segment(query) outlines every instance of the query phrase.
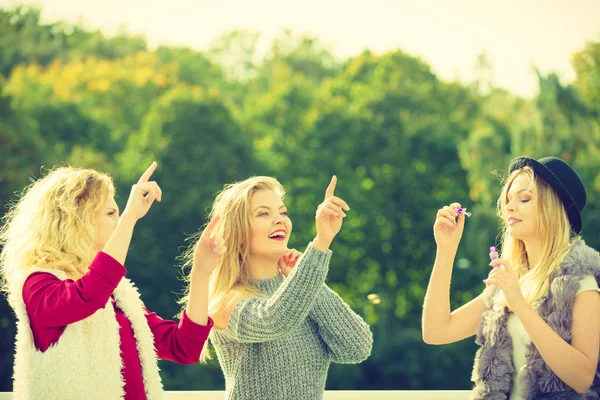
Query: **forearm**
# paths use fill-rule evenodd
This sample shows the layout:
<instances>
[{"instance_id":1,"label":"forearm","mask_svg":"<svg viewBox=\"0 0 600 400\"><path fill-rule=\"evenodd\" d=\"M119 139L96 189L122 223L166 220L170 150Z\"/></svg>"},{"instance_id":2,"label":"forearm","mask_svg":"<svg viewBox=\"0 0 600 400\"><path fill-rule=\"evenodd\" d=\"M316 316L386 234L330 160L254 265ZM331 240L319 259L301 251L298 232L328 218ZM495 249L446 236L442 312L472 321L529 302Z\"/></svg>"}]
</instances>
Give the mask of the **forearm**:
<instances>
[{"instance_id":1,"label":"forearm","mask_svg":"<svg viewBox=\"0 0 600 400\"><path fill-rule=\"evenodd\" d=\"M318 249L314 245L310 245L290 275L271 297L267 298L254 297L240 301L231 314L229 326L234 335L235 340L243 342L259 342L273 340L285 334L298 325L307 317L313 304L318 291L325 280L328 270L329 260L331 255L330 251L324 252Z\"/></svg>"},{"instance_id":2,"label":"forearm","mask_svg":"<svg viewBox=\"0 0 600 400\"><path fill-rule=\"evenodd\" d=\"M119 220L115 229L102 250L105 253L109 255L123 265L125 264L125 261L132 237L134 228L137 220L124 213Z\"/></svg>"},{"instance_id":3,"label":"forearm","mask_svg":"<svg viewBox=\"0 0 600 400\"><path fill-rule=\"evenodd\" d=\"M450 322L451 317L450 300L450 287L452 271L452 267L454 260L455 252L442 252L438 251L424 301L424 306L422 324L423 337L426 342L430 342L430 338L437 333L444 332Z\"/></svg>"},{"instance_id":4,"label":"forearm","mask_svg":"<svg viewBox=\"0 0 600 400\"><path fill-rule=\"evenodd\" d=\"M192 269L190 280L189 299L187 305L186 312L189 318L194 322L200 325L207 325L208 321L208 304L209 302L208 297L209 275L203 272Z\"/></svg>"},{"instance_id":5,"label":"forearm","mask_svg":"<svg viewBox=\"0 0 600 400\"><path fill-rule=\"evenodd\" d=\"M529 304L525 303L514 311L521 321L533 343L536 347L547 364L559 378L576 392L581 393L588 389L591 383L590 376L592 380L596 370L596 365L590 360L580 351L565 341L549 326Z\"/></svg>"},{"instance_id":6,"label":"forearm","mask_svg":"<svg viewBox=\"0 0 600 400\"><path fill-rule=\"evenodd\" d=\"M162 319L157 315L146 310L146 318L149 326L153 334L156 351L159 358L183 364L190 364L197 363L205 343L213 325L209 318L207 325L200 325L191 320L186 310L182 314L181 320L178 323L174 321Z\"/></svg>"},{"instance_id":7,"label":"forearm","mask_svg":"<svg viewBox=\"0 0 600 400\"><path fill-rule=\"evenodd\" d=\"M308 316L318 325L320 335L332 355L332 361L342 363L357 363L362 361L370 355L373 341L372 334L369 327L362 318L349 307L337 293L330 289L327 285L323 284L317 295L315 302Z\"/></svg>"},{"instance_id":8,"label":"forearm","mask_svg":"<svg viewBox=\"0 0 600 400\"><path fill-rule=\"evenodd\" d=\"M308 315L321 327L334 331L341 331L340 334L364 336L366 340L366 335L370 337L370 332L366 324L361 317L352 310L343 300L340 296L325 284L322 284L319 290L314 304Z\"/></svg>"}]
</instances>

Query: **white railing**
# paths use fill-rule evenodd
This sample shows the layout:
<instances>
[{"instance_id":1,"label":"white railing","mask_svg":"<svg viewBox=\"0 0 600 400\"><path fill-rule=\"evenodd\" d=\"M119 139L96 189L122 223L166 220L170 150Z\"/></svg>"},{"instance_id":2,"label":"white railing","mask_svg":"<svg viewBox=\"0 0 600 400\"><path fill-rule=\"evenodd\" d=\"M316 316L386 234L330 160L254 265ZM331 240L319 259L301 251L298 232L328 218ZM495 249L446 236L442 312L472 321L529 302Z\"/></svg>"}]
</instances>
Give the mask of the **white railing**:
<instances>
[{"instance_id":1,"label":"white railing","mask_svg":"<svg viewBox=\"0 0 600 400\"><path fill-rule=\"evenodd\" d=\"M325 391L324 400L467 400L470 391ZM164 400L223 400L224 396L224 391L166 391ZM0 400L12 400L12 394L9 392L0 392Z\"/></svg>"}]
</instances>

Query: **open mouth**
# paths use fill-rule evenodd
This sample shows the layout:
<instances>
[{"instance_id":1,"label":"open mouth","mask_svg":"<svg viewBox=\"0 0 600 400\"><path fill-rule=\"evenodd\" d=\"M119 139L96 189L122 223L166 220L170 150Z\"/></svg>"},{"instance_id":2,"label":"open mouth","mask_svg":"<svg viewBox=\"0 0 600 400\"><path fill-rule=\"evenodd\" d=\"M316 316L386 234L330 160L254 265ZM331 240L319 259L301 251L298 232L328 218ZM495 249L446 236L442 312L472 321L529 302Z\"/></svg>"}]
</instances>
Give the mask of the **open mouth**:
<instances>
[{"instance_id":1,"label":"open mouth","mask_svg":"<svg viewBox=\"0 0 600 400\"><path fill-rule=\"evenodd\" d=\"M270 239L280 241L284 241L286 237L286 231L284 230L277 230L273 232L269 235L269 237Z\"/></svg>"},{"instance_id":2,"label":"open mouth","mask_svg":"<svg viewBox=\"0 0 600 400\"><path fill-rule=\"evenodd\" d=\"M521 222L521 220L514 218L513 219L512 217L508 219L508 225L511 226L512 226L520 222Z\"/></svg>"}]
</instances>

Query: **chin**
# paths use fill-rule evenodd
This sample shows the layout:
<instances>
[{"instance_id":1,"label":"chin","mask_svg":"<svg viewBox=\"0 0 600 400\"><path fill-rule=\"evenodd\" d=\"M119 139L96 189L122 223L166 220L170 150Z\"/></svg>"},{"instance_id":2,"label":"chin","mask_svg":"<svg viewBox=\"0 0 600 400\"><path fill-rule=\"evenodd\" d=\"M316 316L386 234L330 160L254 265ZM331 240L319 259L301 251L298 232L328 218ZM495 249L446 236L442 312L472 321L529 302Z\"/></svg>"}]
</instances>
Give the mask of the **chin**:
<instances>
[{"instance_id":1,"label":"chin","mask_svg":"<svg viewBox=\"0 0 600 400\"><path fill-rule=\"evenodd\" d=\"M535 237L535 233L532 234L517 230L510 230L509 228L508 233L512 238L523 241L524 242L528 239Z\"/></svg>"},{"instance_id":2,"label":"chin","mask_svg":"<svg viewBox=\"0 0 600 400\"><path fill-rule=\"evenodd\" d=\"M278 244L274 251L277 255L283 256L289 249L288 248L287 243L280 243L282 244Z\"/></svg>"},{"instance_id":3,"label":"chin","mask_svg":"<svg viewBox=\"0 0 600 400\"><path fill-rule=\"evenodd\" d=\"M276 254L280 256L282 256L286 254L289 249L288 248L287 244L282 244L281 248L279 249L277 249Z\"/></svg>"},{"instance_id":4,"label":"chin","mask_svg":"<svg viewBox=\"0 0 600 400\"><path fill-rule=\"evenodd\" d=\"M516 239L521 239L521 235L519 235L519 232L514 230L515 229L508 228L507 231L510 236Z\"/></svg>"},{"instance_id":5,"label":"chin","mask_svg":"<svg viewBox=\"0 0 600 400\"><path fill-rule=\"evenodd\" d=\"M270 243L269 246L263 246L259 249L255 248L256 249L251 249L251 254L261 257L274 258L279 258L286 254L288 250L287 242L282 242L280 243Z\"/></svg>"}]
</instances>

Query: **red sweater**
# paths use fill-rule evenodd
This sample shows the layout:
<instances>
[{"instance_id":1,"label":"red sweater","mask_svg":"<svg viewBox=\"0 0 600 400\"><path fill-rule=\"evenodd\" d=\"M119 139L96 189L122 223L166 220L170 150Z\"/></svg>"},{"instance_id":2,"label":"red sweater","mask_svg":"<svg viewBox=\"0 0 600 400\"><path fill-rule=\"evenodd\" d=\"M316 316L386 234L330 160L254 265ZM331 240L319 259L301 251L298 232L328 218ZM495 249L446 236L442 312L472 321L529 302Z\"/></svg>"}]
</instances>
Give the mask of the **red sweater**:
<instances>
[{"instance_id":1,"label":"red sweater","mask_svg":"<svg viewBox=\"0 0 600 400\"><path fill-rule=\"evenodd\" d=\"M63 281L52 274L38 272L30 275L24 285L22 295L28 314L36 348L43 352L58 341L67 325L84 319L94 314L99 308L103 308L126 273L125 267L106 253L100 252L90 266L89 272L76 281L68 279ZM155 347L159 358L183 364L192 364L198 362L203 346L213 325L213 321L209 318L208 326L203 326L195 323L188 318L185 311L179 324L173 321L163 319L145 309L145 315L149 326L153 334ZM120 347L123 364L122 374L125 382L125 400L146 399L141 370L141 365L132 328L130 322L122 311L112 301L120 328Z\"/></svg>"}]
</instances>

